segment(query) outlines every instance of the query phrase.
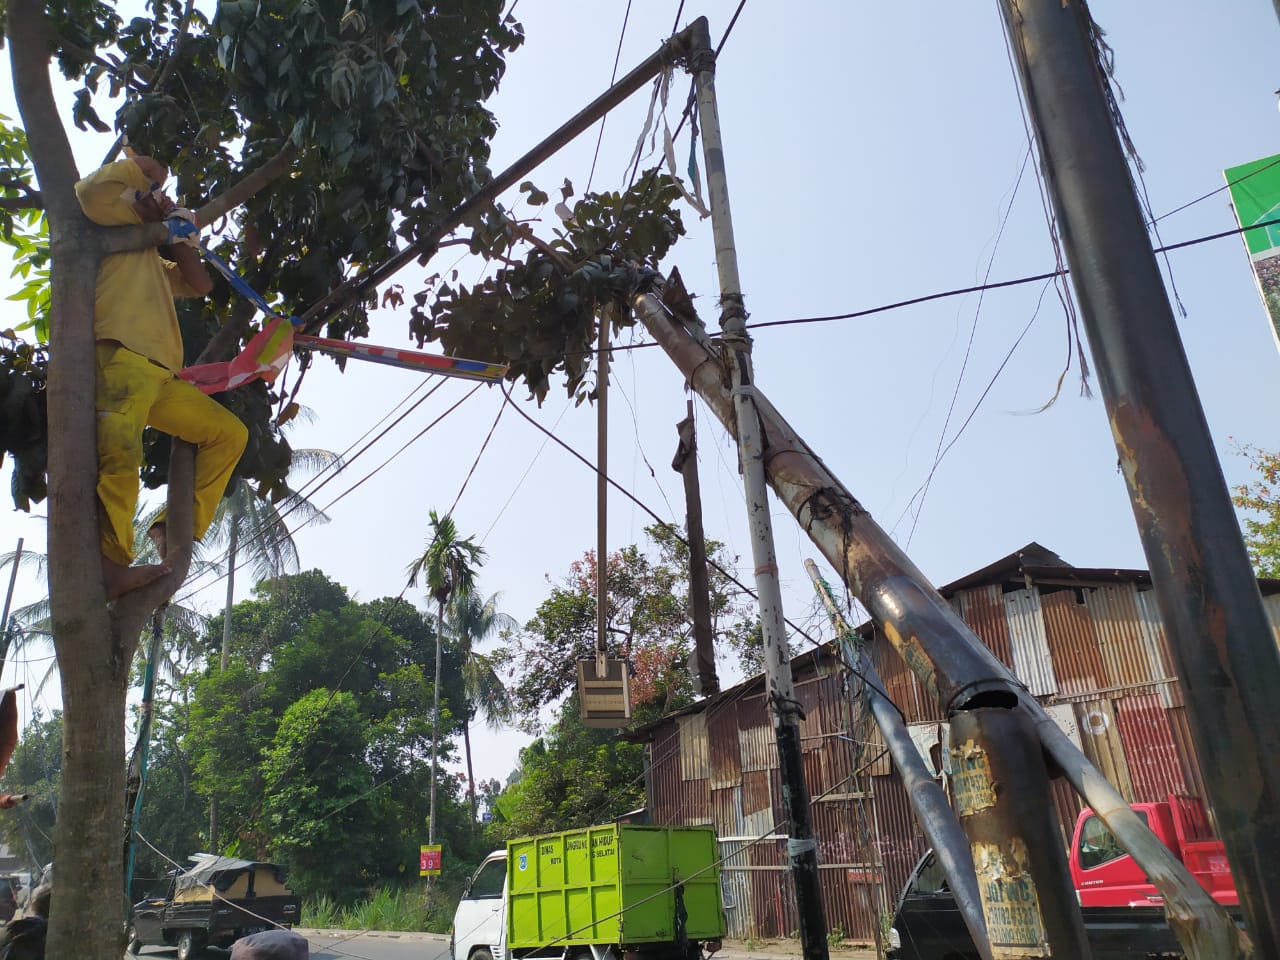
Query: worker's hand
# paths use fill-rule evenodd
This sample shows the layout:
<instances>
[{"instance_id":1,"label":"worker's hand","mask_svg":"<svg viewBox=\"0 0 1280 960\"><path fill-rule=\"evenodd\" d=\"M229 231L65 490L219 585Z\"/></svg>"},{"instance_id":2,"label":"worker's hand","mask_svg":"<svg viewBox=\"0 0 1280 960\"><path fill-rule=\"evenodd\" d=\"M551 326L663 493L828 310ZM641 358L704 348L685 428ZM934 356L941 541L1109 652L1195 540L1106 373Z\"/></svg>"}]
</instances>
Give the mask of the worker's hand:
<instances>
[{"instance_id":1,"label":"worker's hand","mask_svg":"<svg viewBox=\"0 0 1280 960\"><path fill-rule=\"evenodd\" d=\"M200 248L199 233L199 227L195 224L193 216L183 216L176 214L177 209L190 215L190 211L174 207L165 221L168 227L169 235L168 240L169 244L185 244L194 248Z\"/></svg>"}]
</instances>

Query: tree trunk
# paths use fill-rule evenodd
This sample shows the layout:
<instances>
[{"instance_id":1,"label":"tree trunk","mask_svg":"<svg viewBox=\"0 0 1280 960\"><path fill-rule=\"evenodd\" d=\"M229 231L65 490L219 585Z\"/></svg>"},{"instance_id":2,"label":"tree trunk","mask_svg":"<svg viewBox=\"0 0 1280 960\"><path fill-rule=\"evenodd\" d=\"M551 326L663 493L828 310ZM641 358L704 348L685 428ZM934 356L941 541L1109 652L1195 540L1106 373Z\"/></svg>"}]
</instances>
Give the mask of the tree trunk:
<instances>
[{"instance_id":1,"label":"tree trunk","mask_svg":"<svg viewBox=\"0 0 1280 960\"><path fill-rule=\"evenodd\" d=\"M464 717L463 730L468 780L468 792L470 804L471 819L473 827L477 821L477 806L470 740L469 735L469 718Z\"/></svg>"},{"instance_id":2,"label":"tree trunk","mask_svg":"<svg viewBox=\"0 0 1280 960\"><path fill-rule=\"evenodd\" d=\"M437 771L440 715L440 689L442 654L443 616L443 603L438 603L437 628L435 642L435 665L433 691L432 736L431 766L429 796L429 844L436 844L437 812L436 802L437 796ZM435 877L428 877L428 904L430 904Z\"/></svg>"},{"instance_id":3,"label":"tree trunk","mask_svg":"<svg viewBox=\"0 0 1280 960\"><path fill-rule=\"evenodd\" d=\"M123 858L121 801L126 788L124 717L128 660L121 663L110 651L119 645L119 635L99 637L96 652L83 647L76 656L64 656L60 667L64 725L60 800L55 836L56 874L46 955L50 957L76 957L88 960L117 960L123 947L122 914L127 898L122 895ZM68 647L65 636L59 642L60 652Z\"/></svg>"}]
</instances>

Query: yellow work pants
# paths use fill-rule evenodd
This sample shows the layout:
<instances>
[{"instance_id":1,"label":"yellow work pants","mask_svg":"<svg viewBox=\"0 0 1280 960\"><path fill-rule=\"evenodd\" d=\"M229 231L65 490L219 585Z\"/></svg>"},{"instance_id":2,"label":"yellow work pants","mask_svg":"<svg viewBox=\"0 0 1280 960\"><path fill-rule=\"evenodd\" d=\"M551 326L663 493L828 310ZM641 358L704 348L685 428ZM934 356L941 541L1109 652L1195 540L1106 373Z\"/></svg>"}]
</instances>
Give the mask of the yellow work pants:
<instances>
[{"instance_id":1,"label":"yellow work pants","mask_svg":"<svg viewBox=\"0 0 1280 960\"><path fill-rule=\"evenodd\" d=\"M194 508L194 537L199 540L206 531L247 442L247 429L234 414L168 370L112 341L101 341L96 345L97 385L96 391L99 510L102 554L118 564L129 565L134 557L134 517L139 491L139 470L143 460L142 431L146 425L196 445Z\"/></svg>"}]
</instances>

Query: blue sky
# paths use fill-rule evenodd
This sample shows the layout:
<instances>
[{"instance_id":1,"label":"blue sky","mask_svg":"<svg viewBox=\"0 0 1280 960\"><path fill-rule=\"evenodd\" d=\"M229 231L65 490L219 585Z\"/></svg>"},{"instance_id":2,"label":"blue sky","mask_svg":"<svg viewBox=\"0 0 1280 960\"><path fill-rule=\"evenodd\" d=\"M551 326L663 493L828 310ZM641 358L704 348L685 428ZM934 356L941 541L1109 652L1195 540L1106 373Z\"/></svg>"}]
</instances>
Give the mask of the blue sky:
<instances>
[{"instance_id":1,"label":"blue sky","mask_svg":"<svg viewBox=\"0 0 1280 960\"><path fill-rule=\"evenodd\" d=\"M1055 266L1036 177L1025 161L1028 143L997 6L817 2L784 6L749 0L720 57L717 83L742 282L753 322L845 313L945 290L1048 271ZM1101 397L1081 398L1074 364L1056 403L1044 410L1068 356L1066 320L1055 295L1031 284L839 322L760 330L754 348L758 383L781 412L935 583L946 583L1035 539L1082 566L1145 567ZM1223 185L1221 169L1280 151L1276 15L1269 2L1095 2L1091 6L1115 51L1124 117L1142 158L1152 210L1159 216ZM489 554L480 589L503 592L503 607L522 621L595 538L595 480L590 472L510 411L503 415L454 512L461 531L481 537ZM400 592L408 562L426 541L426 511L453 503L501 406L498 391L483 389L332 510L332 523L298 533L304 565L320 567L364 600ZM1280 361L1239 240L1232 238L1171 253L1172 278L1188 315L1178 323L1228 482L1249 478L1229 439L1280 449L1280 430L1270 405ZM625 0L516 0L528 35L491 106L501 126L494 148L495 171L522 154L608 85L626 9ZM680 377L659 350L619 352L611 405L610 474L664 517L684 515L680 481L669 465L685 403ZM421 382L416 374L352 363L343 375L321 360L300 397L318 416L291 437L293 444L343 450ZM703 409L699 414L704 507L709 535L725 541L750 577L743 505L732 446ZM320 507L370 471L471 388L452 381L315 497ZM619 188L647 108L647 90L610 114L592 185ZM715 326L715 270L708 226L686 208L690 233L668 257L698 296L704 320ZM802 559L817 555L787 513L774 505L777 544L788 615L804 622L813 612ZM642 60L670 32L679 2L633 2L622 46L620 73ZM533 415L573 447L594 458L595 413L554 391ZM1221 193L1159 222L1165 243L1233 228L1227 196ZM530 177L548 191L568 177L581 194L593 163L595 127ZM479 733L478 775L505 777L523 737ZM609 540L618 546L639 540L648 518L616 493L610 500ZM680 21L706 14L718 40L737 0L687 0ZM7 550L19 534L42 549L41 522L2 511L0 543ZM407 346L407 317L384 310L374 316L372 342ZM939 443L950 443L990 383L990 392L935 472L919 512L908 504L928 477ZM82 170L90 170L107 146L106 137L78 139ZM426 270L401 276L409 291L425 272L449 271L457 260L448 247ZM668 116L673 130L688 90L688 77L676 73ZM482 263L457 262L463 281L482 276ZM995 372L1032 316L1034 322L998 377ZM220 584L196 597L209 608L220 603ZM40 585L25 580L18 601L39 596ZM556 216L546 208L541 232L548 236ZM676 148L684 163L687 129Z\"/></svg>"}]
</instances>

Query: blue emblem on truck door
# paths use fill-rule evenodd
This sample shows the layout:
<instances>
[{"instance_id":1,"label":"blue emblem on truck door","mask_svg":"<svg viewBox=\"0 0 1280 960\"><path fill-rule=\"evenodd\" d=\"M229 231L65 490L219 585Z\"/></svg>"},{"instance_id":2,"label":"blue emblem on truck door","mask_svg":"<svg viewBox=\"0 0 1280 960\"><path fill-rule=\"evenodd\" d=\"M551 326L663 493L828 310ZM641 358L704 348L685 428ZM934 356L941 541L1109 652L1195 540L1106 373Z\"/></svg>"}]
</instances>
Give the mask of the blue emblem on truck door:
<instances>
[{"instance_id":1,"label":"blue emblem on truck door","mask_svg":"<svg viewBox=\"0 0 1280 960\"><path fill-rule=\"evenodd\" d=\"M528 859L527 854L520 854L518 860L518 867L520 871L527 871Z\"/></svg>"}]
</instances>

